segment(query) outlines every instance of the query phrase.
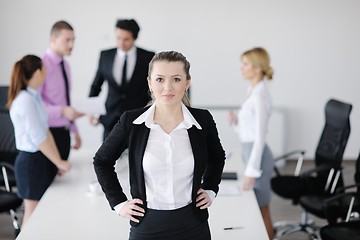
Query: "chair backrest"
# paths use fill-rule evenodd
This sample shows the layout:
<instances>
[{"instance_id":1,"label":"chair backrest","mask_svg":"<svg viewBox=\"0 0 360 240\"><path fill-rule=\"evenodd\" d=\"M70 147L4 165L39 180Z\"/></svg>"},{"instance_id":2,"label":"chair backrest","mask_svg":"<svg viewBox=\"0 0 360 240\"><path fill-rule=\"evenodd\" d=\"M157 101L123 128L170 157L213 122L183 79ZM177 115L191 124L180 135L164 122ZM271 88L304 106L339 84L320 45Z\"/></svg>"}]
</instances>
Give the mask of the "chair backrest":
<instances>
[{"instance_id":1,"label":"chair backrest","mask_svg":"<svg viewBox=\"0 0 360 240\"><path fill-rule=\"evenodd\" d=\"M354 179L356 184L360 184L360 152L357 160L356 163L356 165ZM357 190L357 194L360 195L360 186L358 186Z\"/></svg>"},{"instance_id":2,"label":"chair backrest","mask_svg":"<svg viewBox=\"0 0 360 240\"><path fill-rule=\"evenodd\" d=\"M324 128L319 142L316 151L316 157L315 161L317 166L325 164L334 167L340 167L349 136L350 132L350 121L349 119L352 108L352 105L334 99L330 99L326 104L325 109L325 116L326 120Z\"/></svg>"},{"instance_id":3,"label":"chair backrest","mask_svg":"<svg viewBox=\"0 0 360 240\"><path fill-rule=\"evenodd\" d=\"M0 110L4 110L6 109L6 105L7 101L8 91L9 87L7 86L0 86Z\"/></svg>"},{"instance_id":4,"label":"chair backrest","mask_svg":"<svg viewBox=\"0 0 360 240\"><path fill-rule=\"evenodd\" d=\"M8 93L8 87L6 86L0 86L0 125L1 129L0 134L0 161L8 162L13 164L17 154L18 150L16 149L14 131L13 125L10 118L9 112L5 105L6 105Z\"/></svg>"}]
</instances>

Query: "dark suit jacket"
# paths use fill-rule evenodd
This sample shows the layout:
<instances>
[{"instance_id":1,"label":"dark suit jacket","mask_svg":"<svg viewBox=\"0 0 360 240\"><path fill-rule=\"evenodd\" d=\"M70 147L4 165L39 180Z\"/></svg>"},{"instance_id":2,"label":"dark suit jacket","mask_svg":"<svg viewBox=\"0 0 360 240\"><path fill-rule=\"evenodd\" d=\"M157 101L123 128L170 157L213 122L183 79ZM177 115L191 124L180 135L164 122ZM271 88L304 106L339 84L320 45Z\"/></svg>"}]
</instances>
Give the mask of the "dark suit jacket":
<instances>
[{"instance_id":1,"label":"dark suit jacket","mask_svg":"<svg viewBox=\"0 0 360 240\"><path fill-rule=\"evenodd\" d=\"M144 176L142 164L144 152L146 147L149 135L150 129L146 127L144 123L140 125L133 124L133 121L149 108L144 108L125 112L95 155L94 160L94 166L98 180L107 198L112 209L118 204L128 200L123 191L115 173L114 168L115 163L125 149L128 148L129 156L129 170L131 193L132 197L141 199L144 203L144 208L146 213L146 193ZM193 125L188 131L190 141L194 157L194 170L192 194L192 204L201 221L206 221L208 217L208 213L207 209L203 210L195 207L198 188L218 192L225 159L225 153L219 139L215 123L211 115L207 110L203 110L192 108L188 108L191 113L203 129L199 130ZM133 226L137 224L130 222Z\"/></svg>"},{"instance_id":2,"label":"dark suit jacket","mask_svg":"<svg viewBox=\"0 0 360 240\"><path fill-rule=\"evenodd\" d=\"M128 84L124 87L118 85L113 76L113 64L117 51L116 47L112 49L106 50L101 52L98 69L94 80L92 84L89 96L91 97L99 95L103 83L106 79L109 85L108 94L105 104L107 114L100 117L100 121L104 125L105 129L111 130L124 111L146 106L150 99L148 92L147 76L148 74L148 65L155 53L147 51L137 47L137 59L133 74Z\"/></svg>"}]
</instances>

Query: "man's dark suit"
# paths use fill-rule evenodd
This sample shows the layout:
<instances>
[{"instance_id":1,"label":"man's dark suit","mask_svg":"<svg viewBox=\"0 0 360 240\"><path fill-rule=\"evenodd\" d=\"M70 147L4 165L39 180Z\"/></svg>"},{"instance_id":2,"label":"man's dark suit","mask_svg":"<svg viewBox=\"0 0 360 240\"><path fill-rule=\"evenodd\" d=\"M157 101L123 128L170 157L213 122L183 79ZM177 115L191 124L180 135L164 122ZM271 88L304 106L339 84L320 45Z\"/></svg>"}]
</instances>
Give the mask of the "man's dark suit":
<instances>
[{"instance_id":1,"label":"man's dark suit","mask_svg":"<svg viewBox=\"0 0 360 240\"><path fill-rule=\"evenodd\" d=\"M115 57L118 49L115 48L107 50L101 52L98 69L94 80L92 84L89 96L91 97L99 95L103 83L106 79L108 82L108 95L105 104L107 114L100 116L100 121L103 125L105 130L104 133L104 138L105 138L119 119L124 111L144 107L149 102L150 98L148 91L147 77L148 73L148 65L155 53L154 52L150 52L140 48L136 48L137 53L136 62L133 74L128 84L124 87L118 84L114 78L113 73L113 66Z\"/></svg>"},{"instance_id":2,"label":"man's dark suit","mask_svg":"<svg viewBox=\"0 0 360 240\"><path fill-rule=\"evenodd\" d=\"M146 196L144 174L142 166L143 158L150 131L143 122L141 125L133 124L133 121L149 108L144 108L125 112L108 137L96 153L94 159L94 167L99 181L111 207L112 208L122 202L126 201L127 197L123 192L114 169L115 162L120 156L123 151L127 148L129 153L130 185L132 198L140 198L143 202L146 215ZM197 192L201 187L205 190L211 190L216 193L218 192L225 159L225 153L221 145L215 123L210 113L206 110L188 108L190 112L203 129L199 129L194 126L187 130L194 157L194 171L192 193L192 205L196 213L201 221L206 221L208 217L208 213L207 209L203 210L195 206L196 202ZM131 225L135 226L137 224L131 221Z\"/></svg>"}]
</instances>

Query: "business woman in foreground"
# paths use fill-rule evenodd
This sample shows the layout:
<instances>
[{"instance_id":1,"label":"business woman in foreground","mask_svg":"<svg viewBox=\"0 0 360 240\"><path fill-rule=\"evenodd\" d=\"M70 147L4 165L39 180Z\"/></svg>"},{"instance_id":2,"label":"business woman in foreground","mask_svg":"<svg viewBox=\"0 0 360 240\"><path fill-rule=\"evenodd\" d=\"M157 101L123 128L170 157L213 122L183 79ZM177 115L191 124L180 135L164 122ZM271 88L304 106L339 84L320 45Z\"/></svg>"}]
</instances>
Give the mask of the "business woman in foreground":
<instances>
[{"instance_id":1,"label":"business woman in foreground","mask_svg":"<svg viewBox=\"0 0 360 240\"><path fill-rule=\"evenodd\" d=\"M121 216L130 219L131 228L128 239L134 240L141 239L187 239L206 240L211 239L210 230L208 224L208 210L215 198L218 191L225 160L225 153L220 142L215 123L210 113L206 110L191 108L186 92L189 87L191 79L189 71L191 65L181 53L172 51L156 53L149 65L148 84L153 101L150 106L135 110L125 112L110 134L95 155L94 160L94 167L100 184L112 208ZM116 161L126 148L129 154L130 188L132 199L127 199L118 180L114 167Z\"/></svg>"}]
</instances>

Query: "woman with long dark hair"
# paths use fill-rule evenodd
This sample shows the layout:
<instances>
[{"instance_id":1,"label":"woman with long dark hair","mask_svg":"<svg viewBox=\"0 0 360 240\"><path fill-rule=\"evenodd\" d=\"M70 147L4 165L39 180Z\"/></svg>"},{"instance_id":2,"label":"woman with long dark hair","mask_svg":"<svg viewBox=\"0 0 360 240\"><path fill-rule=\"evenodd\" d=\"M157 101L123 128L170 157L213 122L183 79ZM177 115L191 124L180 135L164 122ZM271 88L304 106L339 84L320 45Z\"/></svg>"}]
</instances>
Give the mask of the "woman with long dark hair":
<instances>
[{"instance_id":1,"label":"woman with long dark hair","mask_svg":"<svg viewBox=\"0 0 360 240\"><path fill-rule=\"evenodd\" d=\"M17 190L18 196L24 200L24 214L22 226L25 225L42 196L58 172L62 174L70 169L70 164L66 161L62 160L48 127L47 120L47 113L37 90L44 82L46 72L41 60L39 57L32 55L26 55L14 65L11 77L7 105L14 128L16 147L20 151L15 161L15 174L17 185Z\"/></svg>"}]
</instances>

